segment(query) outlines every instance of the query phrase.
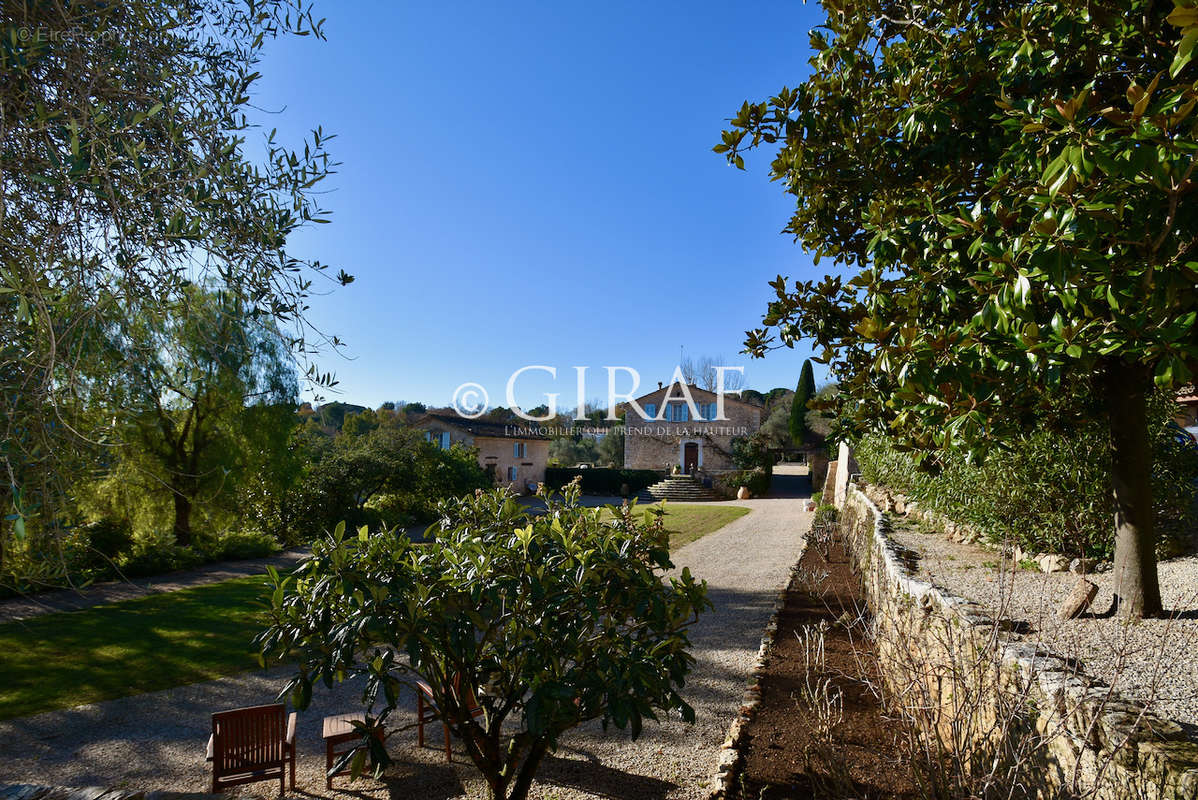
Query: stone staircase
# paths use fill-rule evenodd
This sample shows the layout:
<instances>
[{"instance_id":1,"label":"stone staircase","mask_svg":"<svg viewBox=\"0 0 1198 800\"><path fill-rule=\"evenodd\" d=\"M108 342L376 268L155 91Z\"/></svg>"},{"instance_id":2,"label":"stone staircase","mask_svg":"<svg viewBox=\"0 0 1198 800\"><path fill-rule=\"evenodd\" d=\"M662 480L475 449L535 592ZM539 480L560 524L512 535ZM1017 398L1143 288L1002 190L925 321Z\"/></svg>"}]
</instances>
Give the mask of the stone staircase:
<instances>
[{"instance_id":1,"label":"stone staircase","mask_svg":"<svg viewBox=\"0 0 1198 800\"><path fill-rule=\"evenodd\" d=\"M712 501L722 499L711 489L703 486L701 482L690 475L680 474L667 476L664 480L650 486L638 494L638 501L651 503L664 499L683 502L697 502Z\"/></svg>"}]
</instances>

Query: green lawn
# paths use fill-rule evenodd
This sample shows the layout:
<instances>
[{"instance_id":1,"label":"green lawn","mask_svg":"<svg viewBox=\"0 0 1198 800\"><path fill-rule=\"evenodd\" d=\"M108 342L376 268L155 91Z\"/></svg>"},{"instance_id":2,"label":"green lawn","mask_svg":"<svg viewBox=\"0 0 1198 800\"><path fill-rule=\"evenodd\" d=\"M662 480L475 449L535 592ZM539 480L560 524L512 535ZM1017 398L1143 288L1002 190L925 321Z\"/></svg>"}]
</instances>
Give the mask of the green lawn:
<instances>
[{"instance_id":1,"label":"green lawn","mask_svg":"<svg viewBox=\"0 0 1198 800\"><path fill-rule=\"evenodd\" d=\"M252 639L264 627L257 602L264 596L263 577L249 577L66 613L49 614L0 627L0 720L172 687L255 669L258 665ZM672 549L677 549L749 512L743 507L668 503L666 521Z\"/></svg>"},{"instance_id":2,"label":"green lawn","mask_svg":"<svg viewBox=\"0 0 1198 800\"><path fill-rule=\"evenodd\" d=\"M182 685L254 669L259 665L251 640L263 627L255 601L264 597L264 577L249 577L71 612L49 614L0 626L0 719L19 716Z\"/></svg>"},{"instance_id":3,"label":"green lawn","mask_svg":"<svg viewBox=\"0 0 1198 800\"><path fill-rule=\"evenodd\" d=\"M748 513L750 509L741 506L713 505L702 503L676 503L671 501L666 504L666 527L669 533L671 552L681 547L723 527L734 520ZM659 504L638 504L637 509L656 508Z\"/></svg>"}]
</instances>

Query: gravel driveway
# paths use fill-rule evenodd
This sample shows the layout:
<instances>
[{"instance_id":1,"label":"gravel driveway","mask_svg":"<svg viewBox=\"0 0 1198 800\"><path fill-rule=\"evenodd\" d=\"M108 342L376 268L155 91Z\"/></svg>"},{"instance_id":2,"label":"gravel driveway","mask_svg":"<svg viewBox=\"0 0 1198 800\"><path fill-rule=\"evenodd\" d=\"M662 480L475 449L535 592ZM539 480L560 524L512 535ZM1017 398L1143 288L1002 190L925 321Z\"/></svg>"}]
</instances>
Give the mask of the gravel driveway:
<instances>
[{"instance_id":1,"label":"gravel driveway","mask_svg":"<svg viewBox=\"0 0 1198 800\"><path fill-rule=\"evenodd\" d=\"M1166 617L1129 622L1104 614L1112 604L1114 575L1110 572L1086 576L1100 588L1090 611L1075 620L1061 621L1055 613L1079 578L1070 572L1046 574L1035 570L1014 569L994 551L977 545L959 543L910 523L901 517L892 516L894 540L920 555L918 570L922 577L981 604L992 616L1016 622L1010 638L1040 642L1060 655L1077 661L1085 673L1117 688L1126 698L1143 704L1158 715L1178 722L1193 735L1198 734L1198 577L1198 556L1161 561L1158 570Z\"/></svg>"},{"instance_id":2,"label":"gravel driveway","mask_svg":"<svg viewBox=\"0 0 1198 800\"><path fill-rule=\"evenodd\" d=\"M684 693L698 715L694 726L674 720L648 725L635 743L620 731L603 732L596 723L569 733L558 752L543 764L532 796L543 798L696 798L704 796L727 728L737 708L776 595L800 555L810 514L801 511L797 499L805 480L781 467L776 480L785 497L735 502L753 512L678 550L673 560L707 582L715 610L703 616L691 632L697 664ZM207 791L208 775L203 753L211 711L271 701L288 672L276 669L0 722L0 782ZM485 796L485 787L460 753L451 765L445 762L438 731L433 733L429 747L417 749L414 731L392 737L388 750L398 763L382 781L337 779L333 794L432 800ZM320 718L359 707L357 686L341 685L332 690L317 689L312 707L300 717L298 791L304 794L325 796ZM262 783L235 791L247 795L273 796L274 784ZM414 721L412 703L399 710L399 722Z\"/></svg>"}]
</instances>

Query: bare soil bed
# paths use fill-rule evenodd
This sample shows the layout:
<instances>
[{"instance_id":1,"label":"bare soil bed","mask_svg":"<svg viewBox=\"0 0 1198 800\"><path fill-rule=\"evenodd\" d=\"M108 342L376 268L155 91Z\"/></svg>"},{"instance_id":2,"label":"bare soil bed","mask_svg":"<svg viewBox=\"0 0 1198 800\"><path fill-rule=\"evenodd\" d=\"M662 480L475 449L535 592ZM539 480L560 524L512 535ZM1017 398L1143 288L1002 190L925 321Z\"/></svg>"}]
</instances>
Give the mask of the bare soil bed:
<instances>
[{"instance_id":1,"label":"bare soil bed","mask_svg":"<svg viewBox=\"0 0 1198 800\"><path fill-rule=\"evenodd\" d=\"M747 743L744 764L737 786L739 800L781 800L785 798L914 798L916 794L901 723L885 715L871 687L879 681L870 642L862 640L859 615L864 607L858 580L841 545L835 543L826 555L813 543L805 549L778 620L778 630L761 685L761 703L746 729ZM822 657L815 649L822 637Z\"/></svg>"},{"instance_id":2,"label":"bare soil bed","mask_svg":"<svg viewBox=\"0 0 1198 800\"><path fill-rule=\"evenodd\" d=\"M995 549L952 541L945 535L899 514L890 514L894 540L917 557L916 568L922 578L982 605L993 618L1009 620L1010 639L1040 642L1059 655L1077 661L1085 673L1117 688L1127 699L1144 704L1153 713L1181 724L1192 734L1198 733L1198 610L1198 556L1161 561L1158 572L1167 617L1127 623L1108 613L1112 603L1113 575L1108 572L1085 576L1100 587L1090 611L1075 620L1061 621L1056 612L1080 577L1070 572L1045 573L1019 565Z\"/></svg>"}]
</instances>

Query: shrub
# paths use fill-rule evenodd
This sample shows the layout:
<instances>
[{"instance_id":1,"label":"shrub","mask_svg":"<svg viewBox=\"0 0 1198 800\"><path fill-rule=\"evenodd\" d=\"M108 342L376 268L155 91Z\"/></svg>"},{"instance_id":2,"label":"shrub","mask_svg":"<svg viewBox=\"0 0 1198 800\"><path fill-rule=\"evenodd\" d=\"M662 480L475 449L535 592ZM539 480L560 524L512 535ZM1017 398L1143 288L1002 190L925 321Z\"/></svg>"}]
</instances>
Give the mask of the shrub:
<instances>
[{"instance_id":1,"label":"shrub","mask_svg":"<svg viewBox=\"0 0 1198 800\"><path fill-rule=\"evenodd\" d=\"M426 496L413 493L389 493L374 496L366 504L365 508L376 515L375 527L402 528L433 519L435 515L435 503Z\"/></svg>"},{"instance_id":2,"label":"shrub","mask_svg":"<svg viewBox=\"0 0 1198 800\"><path fill-rule=\"evenodd\" d=\"M273 536L257 530L247 530L243 531L225 531L213 537L201 539L200 550L207 560L218 561L264 558L282 550L280 544Z\"/></svg>"},{"instance_id":3,"label":"shrub","mask_svg":"<svg viewBox=\"0 0 1198 800\"><path fill-rule=\"evenodd\" d=\"M761 470L768 474L772 473L775 457L771 451L769 439L759 432L749 436L737 437L731 440L731 455L734 465L740 470Z\"/></svg>"},{"instance_id":4,"label":"shrub","mask_svg":"<svg viewBox=\"0 0 1198 800\"><path fill-rule=\"evenodd\" d=\"M962 456L946 454L937 470L921 469L917 455L897 450L886 438L874 435L864 437L857 445L855 454L865 480L904 493L921 504L956 521L969 524L992 541L1012 541L1026 550L1110 559L1114 548L1111 521L1113 514L1109 476L1109 456L1105 423L1094 421L1069 434L1042 430L1009 444L980 465L970 464ZM1155 440L1153 479L1159 540L1165 555L1169 553L1178 539L1193 530L1194 518L1191 506L1198 469L1198 455L1177 441L1164 424ZM1167 410L1157 414L1158 421L1166 417Z\"/></svg>"},{"instance_id":5,"label":"shrub","mask_svg":"<svg viewBox=\"0 0 1198 800\"><path fill-rule=\"evenodd\" d=\"M720 477L723 484L733 489L737 489L745 486L754 497L761 497L768 493L771 483L771 475L763 469L747 469L739 471L728 473Z\"/></svg>"},{"instance_id":6,"label":"shrub","mask_svg":"<svg viewBox=\"0 0 1198 800\"><path fill-rule=\"evenodd\" d=\"M813 517L812 526L834 525L838 517L838 510L835 505L827 504L822 504L817 507Z\"/></svg>"},{"instance_id":7,"label":"shrub","mask_svg":"<svg viewBox=\"0 0 1198 800\"><path fill-rule=\"evenodd\" d=\"M169 531L162 531L153 535L140 537L135 540L129 553L118 560L118 565L122 574L128 577L146 576L195 567L204 562L204 554L191 547L183 547L175 544L173 532Z\"/></svg>"},{"instance_id":8,"label":"shrub","mask_svg":"<svg viewBox=\"0 0 1198 800\"><path fill-rule=\"evenodd\" d=\"M634 494L664 478L664 473L654 470L639 470L618 468L594 468L580 469L565 467L548 467L546 471L545 484L554 489L561 489L576 478L580 478L582 491L588 494L619 495L623 486L627 485L630 493Z\"/></svg>"},{"instance_id":9,"label":"shrub","mask_svg":"<svg viewBox=\"0 0 1198 800\"><path fill-rule=\"evenodd\" d=\"M329 452L309 467L289 499L287 517L305 528L292 538L305 541L331 530L340 521L351 527L412 524L434 520L436 502L493 486L487 474L479 464L477 450L456 444L445 451L424 440L422 433L411 429L381 427L364 436L339 437Z\"/></svg>"},{"instance_id":10,"label":"shrub","mask_svg":"<svg viewBox=\"0 0 1198 800\"><path fill-rule=\"evenodd\" d=\"M87 546L97 554L110 559L115 558L131 549L133 544L133 536L130 528L127 524L109 519L104 519L84 527L82 532L86 535Z\"/></svg>"},{"instance_id":11,"label":"shrub","mask_svg":"<svg viewBox=\"0 0 1198 800\"><path fill-rule=\"evenodd\" d=\"M671 565L661 513L618 508L590 509L579 506L579 484L570 485L559 503L544 486L539 494L548 511L541 515L514 501L513 493L499 489L443 503L441 526L433 543L417 545L395 532L345 534L345 525L314 544L312 556L287 578L272 570L271 625L258 639L265 656L297 664L298 672L287 687L300 709L310 705L314 685L364 677L364 694L383 708L376 720L385 721L405 692L427 682L443 722L458 736L497 800L523 800L542 758L555 749L562 733L592 719L640 733L643 720L670 711L692 721L695 713L678 692L695 660L689 653L688 628L710 604L686 568L676 577L662 578ZM367 726L362 740L377 771L390 760ZM471 713L470 698L485 710L478 718Z\"/></svg>"}]
</instances>

